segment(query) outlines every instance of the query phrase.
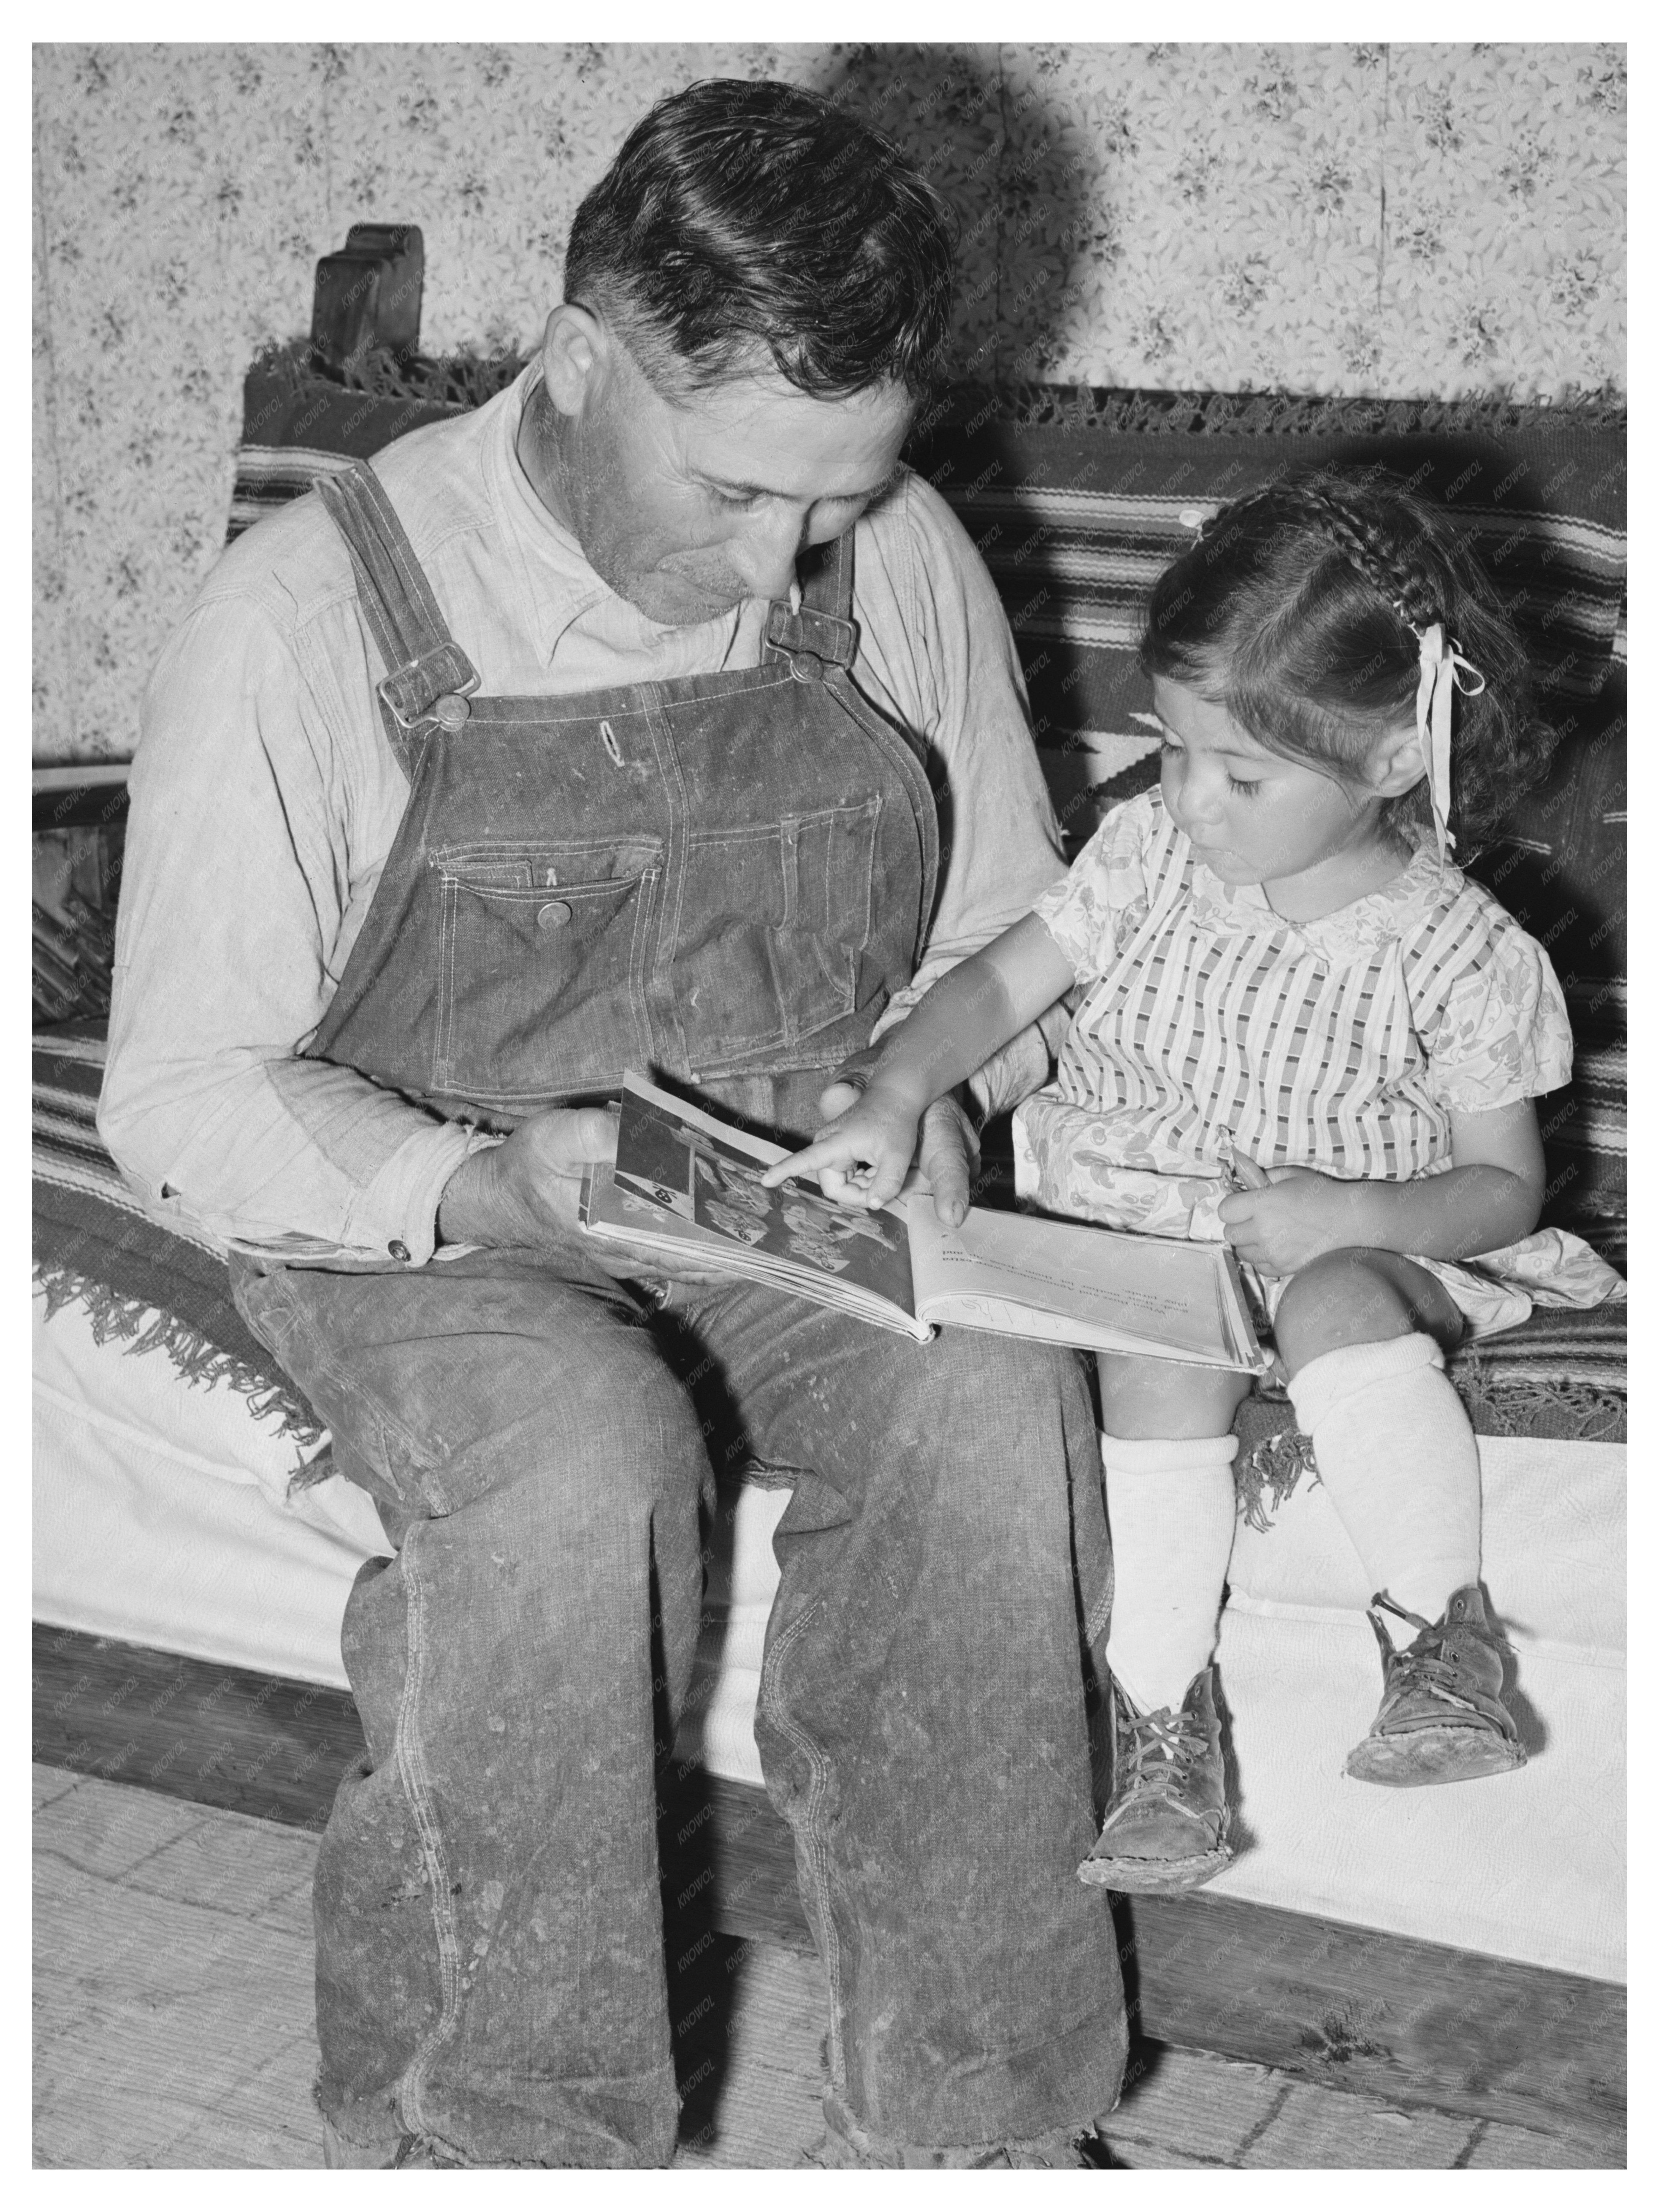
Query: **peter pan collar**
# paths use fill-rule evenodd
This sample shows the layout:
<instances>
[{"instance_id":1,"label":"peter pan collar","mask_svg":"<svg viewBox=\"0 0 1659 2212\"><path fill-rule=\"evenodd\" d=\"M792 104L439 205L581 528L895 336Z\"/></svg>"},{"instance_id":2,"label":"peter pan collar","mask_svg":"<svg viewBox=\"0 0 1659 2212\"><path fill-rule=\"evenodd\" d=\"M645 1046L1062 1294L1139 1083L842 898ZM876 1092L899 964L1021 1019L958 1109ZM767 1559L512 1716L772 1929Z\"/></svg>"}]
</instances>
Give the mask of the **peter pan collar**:
<instances>
[{"instance_id":1,"label":"peter pan collar","mask_svg":"<svg viewBox=\"0 0 1659 2212\"><path fill-rule=\"evenodd\" d=\"M1291 920L1274 911L1261 884L1228 884L1217 877L1194 853L1192 856L1191 896L1196 913L1223 926L1245 927L1302 942L1319 956L1336 963L1374 951L1396 938L1462 887L1462 875L1427 848L1420 847L1389 883L1327 915L1305 923Z\"/></svg>"}]
</instances>

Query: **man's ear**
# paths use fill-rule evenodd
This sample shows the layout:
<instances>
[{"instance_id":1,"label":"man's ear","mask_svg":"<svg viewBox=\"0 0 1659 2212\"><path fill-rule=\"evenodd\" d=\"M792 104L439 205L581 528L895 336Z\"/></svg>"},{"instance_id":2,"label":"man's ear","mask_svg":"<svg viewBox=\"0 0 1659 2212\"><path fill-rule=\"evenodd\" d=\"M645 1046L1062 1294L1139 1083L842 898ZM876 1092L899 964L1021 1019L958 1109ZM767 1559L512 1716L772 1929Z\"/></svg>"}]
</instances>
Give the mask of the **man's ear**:
<instances>
[{"instance_id":1,"label":"man's ear","mask_svg":"<svg viewBox=\"0 0 1659 2212\"><path fill-rule=\"evenodd\" d=\"M1415 724L1392 732L1381 743L1374 759L1368 781L1376 797L1388 799L1405 793L1425 778L1426 769Z\"/></svg>"},{"instance_id":2,"label":"man's ear","mask_svg":"<svg viewBox=\"0 0 1659 2212\"><path fill-rule=\"evenodd\" d=\"M550 398L561 415L579 416L601 380L610 351L607 333L596 317L579 306L565 302L550 313L545 329L542 350L543 380Z\"/></svg>"}]
</instances>

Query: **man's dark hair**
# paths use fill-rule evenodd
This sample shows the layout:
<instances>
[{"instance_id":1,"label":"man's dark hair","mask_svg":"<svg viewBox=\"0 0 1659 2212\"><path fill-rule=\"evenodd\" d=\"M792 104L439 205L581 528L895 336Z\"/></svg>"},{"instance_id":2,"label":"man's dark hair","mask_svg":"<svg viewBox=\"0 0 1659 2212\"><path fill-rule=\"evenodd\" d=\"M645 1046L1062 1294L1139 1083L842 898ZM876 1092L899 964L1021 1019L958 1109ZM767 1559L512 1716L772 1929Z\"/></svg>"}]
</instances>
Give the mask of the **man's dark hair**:
<instances>
[{"instance_id":1,"label":"man's dark hair","mask_svg":"<svg viewBox=\"0 0 1659 2212\"><path fill-rule=\"evenodd\" d=\"M705 80L660 101L630 133L609 171L581 203L572 226L565 266L565 299L598 315L616 331L647 374L669 392L698 390L771 362L790 384L817 398L840 398L890 382L920 398L934 378L948 329L951 269L951 218L944 203L888 140L822 97L775 81Z\"/></svg>"}]
</instances>

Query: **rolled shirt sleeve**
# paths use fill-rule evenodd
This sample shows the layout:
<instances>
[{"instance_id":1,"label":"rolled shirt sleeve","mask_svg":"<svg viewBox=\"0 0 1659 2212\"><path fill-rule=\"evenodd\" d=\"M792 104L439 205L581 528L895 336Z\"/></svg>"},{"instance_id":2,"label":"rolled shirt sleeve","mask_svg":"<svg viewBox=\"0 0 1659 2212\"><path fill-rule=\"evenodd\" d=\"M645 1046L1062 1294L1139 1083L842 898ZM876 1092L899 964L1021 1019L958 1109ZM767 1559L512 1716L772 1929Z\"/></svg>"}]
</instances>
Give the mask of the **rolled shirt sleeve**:
<instances>
[{"instance_id":1,"label":"rolled shirt sleeve","mask_svg":"<svg viewBox=\"0 0 1659 2212\"><path fill-rule=\"evenodd\" d=\"M238 591L234 583L204 596L167 647L147 692L131 781L126 869L118 909L113 1015L99 1127L137 1193L164 1214L171 1209L228 1243L292 1256L428 1259L434 1247L438 1198L476 1137L346 1068L295 1055L319 1022L343 966L349 920L361 921L373 884L353 878L353 846L385 850L384 825L355 822L350 771L337 757L329 732L343 726L328 655L302 655L285 624L278 587Z\"/></svg>"}]
</instances>

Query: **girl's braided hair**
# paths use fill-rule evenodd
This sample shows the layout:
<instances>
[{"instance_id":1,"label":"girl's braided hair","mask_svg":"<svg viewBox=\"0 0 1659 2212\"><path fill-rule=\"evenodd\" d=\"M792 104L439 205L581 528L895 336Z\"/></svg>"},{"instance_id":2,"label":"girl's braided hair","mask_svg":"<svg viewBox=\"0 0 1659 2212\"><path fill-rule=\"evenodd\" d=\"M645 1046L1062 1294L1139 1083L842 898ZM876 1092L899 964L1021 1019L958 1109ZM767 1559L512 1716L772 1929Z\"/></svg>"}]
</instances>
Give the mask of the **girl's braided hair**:
<instances>
[{"instance_id":1,"label":"girl's braided hair","mask_svg":"<svg viewBox=\"0 0 1659 2212\"><path fill-rule=\"evenodd\" d=\"M1383 472L1291 475L1224 507L1157 581L1139 652L1141 667L1219 703L1264 748L1346 778L1359 768L1382 732L1413 726L1419 657L1417 633L1437 622L1486 681L1485 690L1454 699L1450 823L1461 862L1474 856L1522 793L1545 773L1555 736L1534 713L1526 653L1493 588L1440 513ZM1427 785L1382 802L1382 826L1409 848L1433 832Z\"/></svg>"}]
</instances>

